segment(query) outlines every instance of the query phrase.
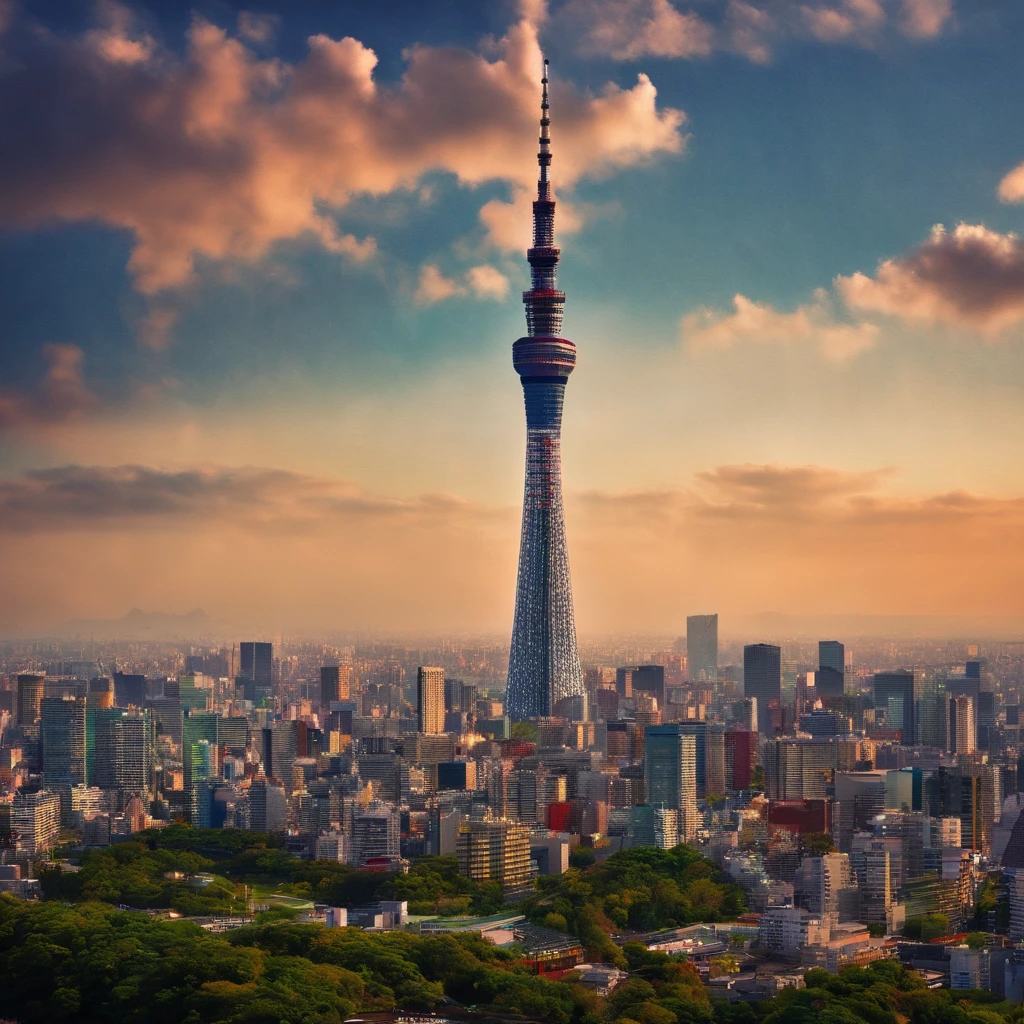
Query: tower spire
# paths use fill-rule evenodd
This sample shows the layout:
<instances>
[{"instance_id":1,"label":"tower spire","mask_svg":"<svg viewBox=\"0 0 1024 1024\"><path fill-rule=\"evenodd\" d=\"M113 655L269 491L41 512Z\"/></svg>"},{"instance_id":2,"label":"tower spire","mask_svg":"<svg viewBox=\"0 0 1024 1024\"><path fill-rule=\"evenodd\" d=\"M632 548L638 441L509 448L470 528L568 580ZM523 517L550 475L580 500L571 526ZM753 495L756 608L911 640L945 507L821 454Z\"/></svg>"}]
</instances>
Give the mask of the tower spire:
<instances>
[{"instance_id":1,"label":"tower spire","mask_svg":"<svg viewBox=\"0 0 1024 1024\"><path fill-rule=\"evenodd\" d=\"M550 200L550 188L548 170L551 162L550 143L550 125L548 88L549 80L548 75L549 61L545 57L543 61L541 113L538 161L540 170L538 186L538 200Z\"/></svg>"},{"instance_id":2,"label":"tower spire","mask_svg":"<svg viewBox=\"0 0 1024 1024\"><path fill-rule=\"evenodd\" d=\"M549 177L551 150L547 59L543 63L537 199L533 202L533 244L526 253L531 270L531 288L523 294L528 333L513 344L513 364L520 377L524 393L527 428L526 476L515 615L511 642L506 707L513 720L549 715L566 708L577 717L585 694L577 647L561 488L560 447L562 409L565 386L576 361L575 344L561 335L565 295L556 288L556 270L561 251L554 245L554 204Z\"/></svg>"}]
</instances>

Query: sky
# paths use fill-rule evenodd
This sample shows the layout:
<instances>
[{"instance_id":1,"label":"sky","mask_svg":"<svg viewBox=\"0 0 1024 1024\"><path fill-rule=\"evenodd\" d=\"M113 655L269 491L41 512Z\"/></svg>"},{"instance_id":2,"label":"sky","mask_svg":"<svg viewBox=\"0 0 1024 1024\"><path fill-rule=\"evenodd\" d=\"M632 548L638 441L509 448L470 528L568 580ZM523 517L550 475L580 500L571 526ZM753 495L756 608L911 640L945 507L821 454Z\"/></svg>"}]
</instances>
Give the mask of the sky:
<instances>
[{"instance_id":1,"label":"sky","mask_svg":"<svg viewBox=\"0 0 1024 1024\"><path fill-rule=\"evenodd\" d=\"M255 630L352 628L510 631L526 445L521 389L511 365L511 343L522 334L542 52L551 60L553 154L566 333L579 349L563 420L563 484L579 633L682 631L686 614L756 615L923 615L1024 622L1024 256L1023 7L1014 0L442 0L243 5L0 0L0 566L0 634L41 633L68 619L118 617L134 606L177 614L201 606L216 620Z\"/></svg>"}]
</instances>

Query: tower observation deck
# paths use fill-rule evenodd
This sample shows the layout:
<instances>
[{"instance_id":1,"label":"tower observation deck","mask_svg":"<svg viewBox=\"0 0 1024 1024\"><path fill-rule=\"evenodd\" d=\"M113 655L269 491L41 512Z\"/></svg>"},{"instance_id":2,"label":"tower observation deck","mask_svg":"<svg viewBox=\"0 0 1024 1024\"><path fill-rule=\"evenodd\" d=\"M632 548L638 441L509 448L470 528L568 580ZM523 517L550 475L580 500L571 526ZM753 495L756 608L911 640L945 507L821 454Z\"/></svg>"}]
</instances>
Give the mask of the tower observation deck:
<instances>
[{"instance_id":1,"label":"tower observation deck","mask_svg":"<svg viewBox=\"0 0 1024 1024\"><path fill-rule=\"evenodd\" d=\"M577 645L563 511L560 454L561 418L565 387L576 360L575 344L561 335L565 294L556 288L556 270L561 251L554 245L554 204L549 177L551 150L548 86L548 61L544 61L538 161L539 175L537 198L533 204L533 244L526 254L531 268L531 289L523 293L528 333L513 344L513 364L524 390L527 427L526 474L518 577L505 710L514 721L551 714L560 700L585 693Z\"/></svg>"}]
</instances>

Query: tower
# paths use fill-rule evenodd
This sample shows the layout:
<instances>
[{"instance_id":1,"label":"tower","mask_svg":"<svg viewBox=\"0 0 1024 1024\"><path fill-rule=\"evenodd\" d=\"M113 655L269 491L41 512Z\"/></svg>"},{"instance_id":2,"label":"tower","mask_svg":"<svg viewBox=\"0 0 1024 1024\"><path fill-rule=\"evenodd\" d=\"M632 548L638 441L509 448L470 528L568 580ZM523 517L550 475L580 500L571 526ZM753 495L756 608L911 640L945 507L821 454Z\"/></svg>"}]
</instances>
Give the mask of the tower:
<instances>
[{"instance_id":1,"label":"tower","mask_svg":"<svg viewBox=\"0 0 1024 1024\"><path fill-rule=\"evenodd\" d=\"M575 344L560 336L565 295L556 289L556 269L561 251L554 245L554 204L548 174L551 161L547 61L543 64L538 193L533 206L533 244L526 255L531 268L531 289L523 294L528 333L513 344L513 363L523 386L527 425L525 488L515 613L511 643L507 693L507 712L514 721L550 714L558 700L585 693L577 646L564 522L560 462L561 416L565 386L576 362Z\"/></svg>"}]
</instances>

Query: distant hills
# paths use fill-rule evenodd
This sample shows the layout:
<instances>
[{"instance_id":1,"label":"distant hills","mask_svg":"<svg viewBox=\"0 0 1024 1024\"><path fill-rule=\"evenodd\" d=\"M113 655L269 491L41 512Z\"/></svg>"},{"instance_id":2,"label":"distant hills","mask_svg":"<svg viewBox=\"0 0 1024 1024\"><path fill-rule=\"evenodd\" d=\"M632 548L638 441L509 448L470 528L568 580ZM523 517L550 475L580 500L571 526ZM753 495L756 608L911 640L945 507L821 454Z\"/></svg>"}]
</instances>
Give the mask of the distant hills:
<instances>
[{"instance_id":1,"label":"distant hills","mask_svg":"<svg viewBox=\"0 0 1024 1024\"><path fill-rule=\"evenodd\" d=\"M73 619L57 627L56 634L62 637L94 637L98 639L134 639L138 640L187 639L223 631L223 626L210 617L204 610L197 608L180 615L161 612L146 612L138 608L134 608L124 616L116 619Z\"/></svg>"},{"instance_id":2,"label":"distant hills","mask_svg":"<svg viewBox=\"0 0 1024 1024\"><path fill-rule=\"evenodd\" d=\"M755 614L727 616L727 627L722 630L730 637L759 635L766 638L805 637L809 639L834 638L842 639L863 638L900 638L979 639L1013 641L1024 639L1024 618L1017 616L838 614L799 615L776 612L763 612Z\"/></svg>"}]
</instances>

